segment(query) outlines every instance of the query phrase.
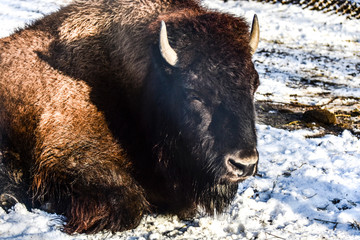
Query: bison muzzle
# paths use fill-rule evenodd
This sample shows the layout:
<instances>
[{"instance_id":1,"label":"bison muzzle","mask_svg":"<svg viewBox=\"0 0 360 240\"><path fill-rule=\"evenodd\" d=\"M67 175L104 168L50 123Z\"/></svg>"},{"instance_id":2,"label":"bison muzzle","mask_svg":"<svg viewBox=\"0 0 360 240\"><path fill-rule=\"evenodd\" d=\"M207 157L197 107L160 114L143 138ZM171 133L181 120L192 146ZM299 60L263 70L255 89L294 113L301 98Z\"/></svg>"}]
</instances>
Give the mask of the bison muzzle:
<instances>
[{"instance_id":1,"label":"bison muzzle","mask_svg":"<svg viewBox=\"0 0 360 240\"><path fill-rule=\"evenodd\" d=\"M177 215L182 218L193 217L200 208L210 214L223 211L231 202L237 191L238 183L257 172L258 157L255 125L254 94L259 84L259 78L251 59L259 40L259 27L256 15L249 35L249 27L244 19L209 10L190 0L151 0L133 1L111 0L79 0L0 40L0 136L2 153L1 176L16 173L16 180L9 181L14 187L1 187L2 194L15 195L16 189L27 189L29 205L62 214L67 218L64 228L67 233L80 232L91 233L103 230L120 231L137 227L144 213L154 212ZM25 199L23 194L12 199Z\"/></svg>"}]
</instances>

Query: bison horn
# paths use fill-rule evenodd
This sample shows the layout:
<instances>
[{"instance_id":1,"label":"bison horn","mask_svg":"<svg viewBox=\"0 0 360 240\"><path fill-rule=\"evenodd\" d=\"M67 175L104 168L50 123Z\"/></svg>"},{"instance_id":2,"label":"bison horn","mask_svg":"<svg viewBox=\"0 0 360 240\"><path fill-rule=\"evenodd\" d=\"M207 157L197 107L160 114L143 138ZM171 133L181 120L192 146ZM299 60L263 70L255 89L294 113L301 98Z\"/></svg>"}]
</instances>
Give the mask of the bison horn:
<instances>
[{"instance_id":1,"label":"bison horn","mask_svg":"<svg viewBox=\"0 0 360 240\"><path fill-rule=\"evenodd\" d=\"M254 54L256 51L259 41L260 32L259 27L258 19L256 14L255 14L253 19L251 31L250 38L250 42L249 44L251 48L251 54Z\"/></svg>"},{"instance_id":2,"label":"bison horn","mask_svg":"<svg viewBox=\"0 0 360 240\"><path fill-rule=\"evenodd\" d=\"M172 47L170 45L168 39L166 26L164 21L161 22L160 39L159 43L160 51L162 56L166 61L168 63L173 66L176 66L178 61L178 58L176 53Z\"/></svg>"}]
</instances>

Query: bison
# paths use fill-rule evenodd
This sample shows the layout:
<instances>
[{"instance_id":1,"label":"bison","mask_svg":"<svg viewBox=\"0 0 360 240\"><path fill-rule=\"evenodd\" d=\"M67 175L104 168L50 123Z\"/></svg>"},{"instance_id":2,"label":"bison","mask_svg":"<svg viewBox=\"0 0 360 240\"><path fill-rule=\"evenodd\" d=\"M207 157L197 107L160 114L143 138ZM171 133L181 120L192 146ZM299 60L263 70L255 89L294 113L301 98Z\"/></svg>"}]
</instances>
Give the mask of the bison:
<instances>
[{"instance_id":1,"label":"bison","mask_svg":"<svg viewBox=\"0 0 360 240\"><path fill-rule=\"evenodd\" d=\"M135 228L145 213L175 214L182 218L192 218L199 209L208 213L221 212L230 204L237 191L238 183L256 172L258 159L254 106L254 94L259 84L259 78L251 59L259 40L258 22L255 15L251 31L244 19L206 9L194 0L79 0L0 40L0 126L3 155L2 172L17 172L17 182L27 188L31 206L64 215L66 219L64 232L94 233L102 230L119 231Z\"/></svg>"}]
</instances>

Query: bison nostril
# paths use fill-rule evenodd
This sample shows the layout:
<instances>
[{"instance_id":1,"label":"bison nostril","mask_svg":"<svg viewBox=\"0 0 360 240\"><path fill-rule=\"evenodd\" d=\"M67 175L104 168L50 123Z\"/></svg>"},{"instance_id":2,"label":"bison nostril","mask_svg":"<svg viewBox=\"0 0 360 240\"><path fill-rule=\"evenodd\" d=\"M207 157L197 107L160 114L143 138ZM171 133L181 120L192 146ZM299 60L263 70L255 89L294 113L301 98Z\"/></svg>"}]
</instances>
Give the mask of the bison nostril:
<instances>
[{"instance_id":1,"label":"bison nostril","mask_svg":"<svg viewBox=\"0 0 360 240\"><path fill-rule=\"evenodd\" d=\"M242 179L249 176L253 175L256 172L258 159L258 153L256 149L252 149L248 150L241 150L234 152L236 153L226 155L225 159L225 163L227 167L228 171L228 175L229 174L237 178L241 178Z\"/></svg>"},{"instance_id":2,"label":"bison nostril","mask_svg":"<svg viewBox=\"0 0 360 240\"><path fill-rule=\"evenodd\" d=\"M230 157L228 161L235 171L237 176L242 176L244 173L245 168L245 167L247 167L242 164L235 161L235 160L231 158Z\"/></svg>"}]
</instances>

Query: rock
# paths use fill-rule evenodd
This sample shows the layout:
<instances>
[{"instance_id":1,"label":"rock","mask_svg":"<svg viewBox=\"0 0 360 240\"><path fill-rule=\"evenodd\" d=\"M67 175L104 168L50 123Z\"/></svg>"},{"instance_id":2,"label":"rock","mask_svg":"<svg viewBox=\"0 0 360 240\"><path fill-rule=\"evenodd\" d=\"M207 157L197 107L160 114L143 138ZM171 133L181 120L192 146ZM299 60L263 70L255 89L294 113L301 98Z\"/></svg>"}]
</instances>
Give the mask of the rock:
<instances>
[{"instance_id":1,"label":"rock","mask_svg":"<svg viewBox=\"0 0 360 240\"><path fill-rule=\"evenodd\" d=\"M313 122L321 124L329 125L333 125L337 123L335 114L330 112L330 111L323 109L312 109L314 110L309 110L304 113L303 116L303 120L306 122Z\"/></svg>"}]
</instances>

